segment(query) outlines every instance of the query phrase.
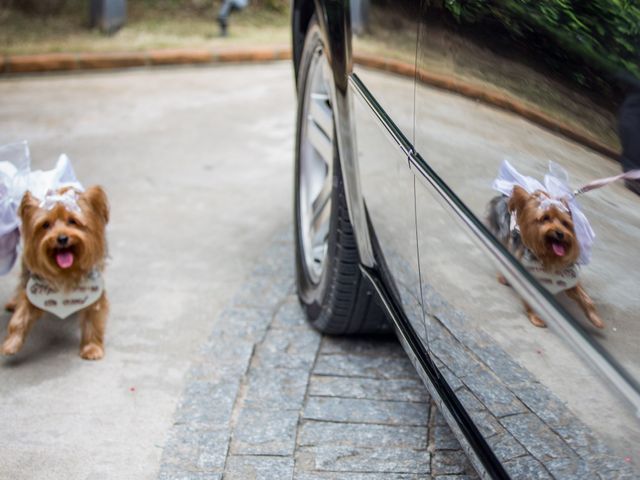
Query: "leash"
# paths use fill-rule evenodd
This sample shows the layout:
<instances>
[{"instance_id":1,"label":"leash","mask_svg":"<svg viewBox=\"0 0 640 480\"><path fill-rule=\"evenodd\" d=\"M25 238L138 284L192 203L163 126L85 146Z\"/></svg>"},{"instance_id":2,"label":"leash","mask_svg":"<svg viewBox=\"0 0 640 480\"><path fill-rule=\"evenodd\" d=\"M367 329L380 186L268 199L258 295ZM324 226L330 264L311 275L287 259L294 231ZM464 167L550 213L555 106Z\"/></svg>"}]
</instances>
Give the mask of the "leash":
<instances>
[{"instance_id":1,"label":"leash","mask_svg":"<svg viewBox=\"0 0 640 480\"><path fill-rule=\"evenodd\" d=\"M592 181L584 185L578 189L573 192L574 197L593 190L600 188L617 181L622 179L629 180L640 180L640 169L636 169L614 176L604 178Z\"/></svg>"}]
</instances>

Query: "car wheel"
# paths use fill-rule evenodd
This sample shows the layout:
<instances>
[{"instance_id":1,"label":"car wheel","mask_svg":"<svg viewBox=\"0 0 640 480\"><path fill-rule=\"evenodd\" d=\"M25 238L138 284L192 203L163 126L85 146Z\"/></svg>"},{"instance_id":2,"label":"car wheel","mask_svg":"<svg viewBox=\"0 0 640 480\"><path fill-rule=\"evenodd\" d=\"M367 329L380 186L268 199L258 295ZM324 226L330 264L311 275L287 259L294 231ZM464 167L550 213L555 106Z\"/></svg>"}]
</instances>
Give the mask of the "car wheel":
<instances>
[{"instance_id":1,"label":"car wheel","mask_svg":"<svg viewBox=\"0 0 640 480\"><path fill-rule=\"evenodd\" d=\"M297 288L299 299L312 326L323 333L334 334L373 333L390 330L384 315L365 285L359 267L359 257L353 230L350 223L341 172L332 104L334 82L317 22L312 19L305 41L299 69L296 155L295 172L295 229Z\"/></svg>"}]
</instances>

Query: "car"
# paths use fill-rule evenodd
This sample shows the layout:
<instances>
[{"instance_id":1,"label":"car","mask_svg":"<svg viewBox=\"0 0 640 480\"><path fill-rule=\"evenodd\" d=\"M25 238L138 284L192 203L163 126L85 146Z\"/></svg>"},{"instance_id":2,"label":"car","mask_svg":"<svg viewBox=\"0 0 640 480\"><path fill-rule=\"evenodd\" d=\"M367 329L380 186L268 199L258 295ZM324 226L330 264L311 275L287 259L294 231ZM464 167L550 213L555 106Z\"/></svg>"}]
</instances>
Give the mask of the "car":
<instances>
[{"instance_id":1,"label":"car","mask_svg":"<svg viewBox=\"0 0 640 480\"><path fill-rule=\"evenodd\" d=\"M602 0L589 3L522 0L481 1L441 0L292 0L292 55L298 96L294 205L297 293L308 320L318 331L333 335L383 334L392 328L475 468L483 478L640 478L640 294L640 212L636 169L640 168L640 8L633 3ZM572 266L572 284L553 279L561 288L556 293L526 260L536 241L562 259ZM540 187L523 190L526 199L517 204L514 183L501 192L499 186L510 174ZM500 202L506 234L499 234L491 218ZM565 195L550 194L552 188L561 188Z\"/></svg>"}]
</instances>

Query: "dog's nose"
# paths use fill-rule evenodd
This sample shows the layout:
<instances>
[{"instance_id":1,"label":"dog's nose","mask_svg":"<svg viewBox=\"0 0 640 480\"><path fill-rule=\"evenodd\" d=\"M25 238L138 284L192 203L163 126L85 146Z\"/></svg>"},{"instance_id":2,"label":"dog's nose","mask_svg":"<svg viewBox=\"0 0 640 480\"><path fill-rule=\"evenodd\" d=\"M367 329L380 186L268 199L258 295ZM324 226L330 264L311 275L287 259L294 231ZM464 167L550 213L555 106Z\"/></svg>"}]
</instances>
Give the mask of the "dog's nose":
<instances>
[{"instance_id":1,"label":"dog's nose","mask_svg":"<svg viewBox=\"0 0 640 480\"><path fill-rule=\"evenodd\" d=\"M61 246L65 246L67 245L69 240L68 236L64 235L59 235L57 238L57 243Z\"/></svg>"},{"instance_id":2,"label":"dog's nose","mask_svg":"<svg viewBox=\"0 0 640 480\"><path fill-rule=\"evenodd\" d=\"M559 231L555 231L554 234L554 235L557 240L561 240L565 237L564 236L563 232Z\"/></svg>"}]
</instances>

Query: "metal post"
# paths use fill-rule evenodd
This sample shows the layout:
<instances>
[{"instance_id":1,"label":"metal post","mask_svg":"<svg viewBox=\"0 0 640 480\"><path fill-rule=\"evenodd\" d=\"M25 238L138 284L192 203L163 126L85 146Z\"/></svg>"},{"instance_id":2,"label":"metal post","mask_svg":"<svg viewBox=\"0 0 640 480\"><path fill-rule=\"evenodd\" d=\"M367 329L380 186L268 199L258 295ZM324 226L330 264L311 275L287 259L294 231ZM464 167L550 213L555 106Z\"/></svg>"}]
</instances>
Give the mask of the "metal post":
<instances>
[{"instance_id":1,"label":"metal post","mask_svg":"<svg viewBox=\"0 0 640 480\"><path fill-rule=\"evenodd\" d=\"M113 33L124 25L126 18L126 0L90 0L90 24L91 28L99 27L102 32L109 34Z\"/></svg>"}]
</instances>

